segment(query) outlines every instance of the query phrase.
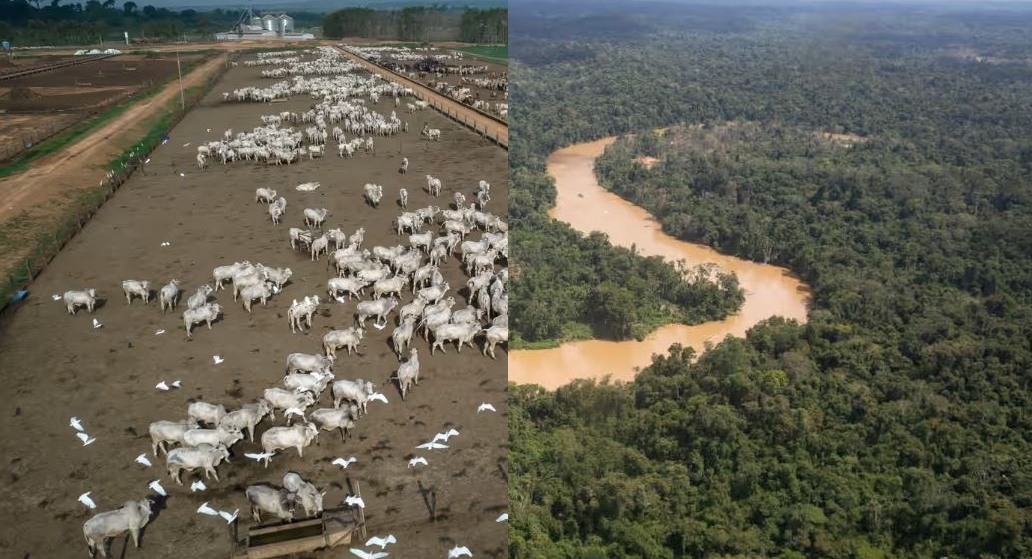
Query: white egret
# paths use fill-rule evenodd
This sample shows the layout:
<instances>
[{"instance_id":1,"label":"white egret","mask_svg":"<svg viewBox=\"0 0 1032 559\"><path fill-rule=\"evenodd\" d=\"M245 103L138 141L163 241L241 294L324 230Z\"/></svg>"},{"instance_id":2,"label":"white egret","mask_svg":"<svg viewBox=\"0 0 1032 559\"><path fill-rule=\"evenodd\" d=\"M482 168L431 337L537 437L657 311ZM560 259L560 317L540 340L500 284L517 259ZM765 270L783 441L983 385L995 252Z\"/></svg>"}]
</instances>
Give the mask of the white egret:
<instances>
[{"instance_id":1,"label":"white egret","mask_svg":"<svg viewBox=\"0 0 1032 559\"><path fill-rule=\"evenodd\" d=\"M77 434L78 438L83 442L83 446L87 446L95 442L96 438L92 438L87 434L83 432Z\"/></svg>"},{"instance_id":2,"label":"white egret","mask_svg":"<svg viewBox=\"0 0 1032 559\"><path fill-rule=\"evenodd\" d=\"M360 497L356 496L348 496L344 502L350 506L357 506L360 508L364 508L364 501Z\"/></svg>"},{"instance_id":3,"label":"white egret","mask_svg":"<svg viewBox=\"0 0 1032 559\"><path fill-rule=\"evenodd\" d=\"M87 492L82 494L78 497L78 501L86 506L91 509L95 509L96 505L94 501L89 496L91 492Z\"/></svg>"},{"instance_id":4,"label":"white egret","mask_svg":"<svg viewBox=\"0 0 1032 559\"><path fill-rule=\"evenodd\" d=\"M352 463L357 462L357 458L353 456L347 459L341 458L337 458L331 462L332 464L341 466L342 468L346 468Z\"/></svg>"},{"instance_id":5,"label":"white egret","mask_svg":"<svg viewBox=\"0 0 1032 559\"><path fill-rule=\"evenodd\" d=\"M167 496L166 492L158 480L154 480L147 486L151 489L160 495Z\"/></svg>"},{"instance_id":6,"label":"white egret","mask_svg":"<svg viewBox=\"0 0 1032 559\"><path fill-rule=\"evenodd\" d=\"M268 467L268 460L276 454L275 452L265 452L261 453L245 453L244 456L248 458L252 459L256 461L266 461L266 467Z\"/></svg>"},{"instance_id":7,"label":"white egret","mask_svg":"<svg viewBox=\"0 0 1032 559\"><path fill-rule=\"evenodd\" d=\"M455 436L459 434L458 430L452 429L446 432L438 433L434 438L432 442L437 442L438 440L442 440L446 442L451 436Z\"/></svg>"},{"instance_id":8,"label":"white egret","mask_svg":"<svg viewBox=\"0 0 1032 559\"><path fill-rule=\"evenodd\" d=\"M388 556L389 554L385 552L367 552L363 550L355 548L351 548L350 552L364 559L379 559Z\"/></svg>"},{"instance_id":9,"label":"white egret","mask_svg":"<svg viewBox=\"0 0 1032 559\"><path fill-rule=\"evenodd\" d=\"M380 546L382 550L389 544L394 543L398 543L396 539L393 535L389 535L383 538L379 537L373 537L368 540L365 544L366 547L375 545Z\"/></svg>"},{"instance_id":10,"label":"white egret","mask_svg":"<svg viewBox=\"0 0 1032 559\"><path fill-rule=\"evenodd\" d=\"M208 506L208 502L205 502L198 508L196 512L209 515L214 516L218 515L218 511Z\"/></svg>"}]
</instances>

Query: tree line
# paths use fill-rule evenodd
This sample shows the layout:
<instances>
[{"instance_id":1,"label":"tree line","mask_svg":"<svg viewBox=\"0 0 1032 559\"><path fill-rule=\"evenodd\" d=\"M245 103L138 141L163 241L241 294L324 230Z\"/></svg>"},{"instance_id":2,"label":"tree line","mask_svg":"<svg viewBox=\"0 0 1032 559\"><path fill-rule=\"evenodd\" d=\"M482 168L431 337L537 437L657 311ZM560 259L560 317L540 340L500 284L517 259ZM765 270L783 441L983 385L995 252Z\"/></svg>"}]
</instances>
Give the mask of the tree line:
<instances>
[{"instance_id":1,"label":"tree line","mask_svg":"<svg viewBox=\"0 0 1032 559\"><path fill-rule=\"evenodd\" d=\"M83 45L94 44L101 40L121 40L125 31L129 31L131 39L143 37L165 39L181 38L185 35L192 39L211 39L214 33L229 30L241 16L239 11L217 9L206 11L187 9L177 11L129 0L117 6L115 0L89 0L84 3L63 2L59 0L0 0L0 37L16 46L49 45ZM318 25L321 16L315 13L291 12L296 28Z\"/></svg>"},{"instance_id":2,"label":"tree line","mask_svg":"<svg viewBox=\"0 0 1032 559\"><path fill-rule=\"evenodd\" d=\"M328 14L323 18L323 34L330 38L358 37L415 42L452 41L498 44L508 42L507 22L509 10L500 8L490 9L453 9L449 8L413 6L397 10L376 9L359 7L342 9Z\"/></svg>"},{"instance_id":3,"label":"tree line","mask_svg":"<svg viewBox=\"0 0 1032 559\"><path fill-rule=\"evenodd\" d=\"M550 393L533 386L510 387L510 558L732 558L937 559L944 556L984 559L1032 556L1032 472L1025 465L1030 454L1032 342L1032 181L1031 45L1023 38L1032 16L1028 8L999 9L882 7L876 10L798 6L781 18L753 18L750 8L727 7L730 30L691 27L668 6L664 17L650 17L655 34L623 40L578 31L575 15L563 21L571 33L557 37L553 20L541 35L522 27L512 48L513 122L510 208L516 240L552 232L538 217L554 197L554 186L542 178L544 156L558 146L608 135L624 135L596 163L603 186L654 213L668 233L737 256L788 265L814 289L807 324L773 318L701 355L675 344L627 385L580 381ZM514 267L538 257L516 242ZM632 160L643 153L660 159L650 170ZM559 289L544 283L539 297Z\"/></svg>"}]
</instances>

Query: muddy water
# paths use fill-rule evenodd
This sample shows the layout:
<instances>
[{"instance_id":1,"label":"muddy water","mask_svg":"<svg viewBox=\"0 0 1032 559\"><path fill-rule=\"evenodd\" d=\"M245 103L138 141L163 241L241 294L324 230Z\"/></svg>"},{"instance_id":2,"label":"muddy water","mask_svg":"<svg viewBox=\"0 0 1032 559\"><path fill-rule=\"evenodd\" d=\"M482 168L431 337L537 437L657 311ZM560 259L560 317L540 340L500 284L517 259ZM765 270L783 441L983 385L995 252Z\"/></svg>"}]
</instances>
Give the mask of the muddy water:
<instances>
[{"instance_id":1,"label":"muddy water","mask_svg":"<svg viewBox=\"0 0 1032 559\"><path fill-rule=\"evenodd\" d=\"M654 353L665 354L672 343L693 347L701 354L707 341L717 343L728 335L743 336L750 327L767 318L778 315L804 322L807 316L808 288L785 269L722 255L705 246L680 241L663 233L660 226L648 212L603 189L598 183L593 171L594 161L615 138L608 138L557 150L548 160L548 171L555 179L558 192L556 207L548 214L585 233L597 230L606 233L613 244L629 247L633 244L645 256L660 255L672 262L682 258L689 267L705 263L715 263L720 269L736 273L747 298L740 311L727 319L694 326L670 325L658 329L642 342L632 341L617 342L596 340L566 343L555 349L513 351L508 358L508 378L513 383L536 383L552 390L577 378L600 378L609 374L613 380L631 380L639 367L648 366Z\"/></svg>"}]
</instances>

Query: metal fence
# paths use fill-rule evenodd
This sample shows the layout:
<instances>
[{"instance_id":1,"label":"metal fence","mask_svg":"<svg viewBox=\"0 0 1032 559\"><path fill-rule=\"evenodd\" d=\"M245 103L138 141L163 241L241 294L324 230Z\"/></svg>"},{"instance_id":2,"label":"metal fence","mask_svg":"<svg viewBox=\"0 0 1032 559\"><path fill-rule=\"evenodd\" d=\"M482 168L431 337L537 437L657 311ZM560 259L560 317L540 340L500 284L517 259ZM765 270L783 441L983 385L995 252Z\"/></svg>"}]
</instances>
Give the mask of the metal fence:
<instances>
[{"instance_id":1,"label":"metal fence","mask_svg":"<svg viewBox=\"0 0 1032 559\"><path fill-rule=\"evenodd\" d=\"M84 192L80 200L80 205L51 232L40 238L28 256L12 270L8 271L6 278L0 279L0 315L16 307L12 302L12 296L25 289L70 240L86 225L107 200L111 198L162 142L162 138L166 135L184 118L185 114L198 104L229 69L226 65L220 65L218 70L204 82L202 86L185 97L185 109L176 104L174 109L165 115L143 139L134 146L135 153L121 155L110 163L108 167L115 167L99 185Z\"/></svg>"},{"instance_id":2,"label":"metal fence","mask_svg":"<svg viewBox=\"0 0 1032 559\"><path fill-rule=\"evenodd\" d=\"M430 99L429 101L432 106L443 114L455 121L470 128L485 138L493 141L500 146L506 149L508 148L507 139L507 133L504 137L501 133L503 130L497 127L492 128L485 125L481 126L477 124L475 120L464 115L460 115L455 111L434 100Z\"/></svg>"},{"instance_id":3,"label":"metal fence","mask_svg":"<svg viewBox=\"0 0 1032 559\"><path fill-rule=\"evenodd\" d=\"M401 75L384 65L378 62L366 59L346 49L341 49L351 55L359 58L365 62L378 68L403 81L407 81L420 87L414 90L416 97L429 102L432 107L453 120L472 129L483 137L494 142L505 149L508 150L507 132L503 138L501 133L503 128L499 127L479 126L474 119L459 115L455 110L447 108L444 104L437 101L435 97L425 94L423 90L434 91L426 85ZM474 107L462 104L464 108L481 115L490 121L497 123L507 131L507 124L498 117ZM456 100L448 99L454 103L463 104ZM435 92L435 95L443 95Z\"/></svg>"}]
</instances>

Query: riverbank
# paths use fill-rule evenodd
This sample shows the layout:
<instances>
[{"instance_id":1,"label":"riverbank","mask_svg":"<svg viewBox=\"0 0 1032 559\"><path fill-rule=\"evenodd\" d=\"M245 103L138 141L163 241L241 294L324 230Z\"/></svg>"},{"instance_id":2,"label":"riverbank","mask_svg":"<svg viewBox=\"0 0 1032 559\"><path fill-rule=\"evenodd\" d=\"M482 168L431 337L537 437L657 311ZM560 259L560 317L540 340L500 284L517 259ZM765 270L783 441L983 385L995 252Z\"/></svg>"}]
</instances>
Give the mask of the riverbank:
<instances>
[{"instance_id":1,"label":"riverbank","mask_svg":"<svg viewBox=\"0 0 1032 559\"><path fill-rule=\"evenodd\" d=\"M552 390L577 378L601 378L608 375L614 380L632 380L638 368L648 366L654 353L665 354L672 343L693 347L699 354L704 351L707 343L717 343L728 335L741 336L754 325L775 315L803 322L807 319L809 288L785 268L762 264L720 254L706 246L684 242L666 235L648 212L607 191L599 185L594 173L594 161L616 138L611 137L562 148L549 156L547 170L555 181L557 191L556 206L548 213L551 218L568 223L575 229L584 233L599 231L608 234L611 244L634 248L645 256L659 255L670 261L683 260L688 267L711 262L721 270L735 273L747 298L739 311L726 319L692 326L672 324L658 328L642 341L623 341L587 340L564 343L551 349L515 350L509 354L509 381L522 384L534 383Z\"/></svg>"}]
</instances>

